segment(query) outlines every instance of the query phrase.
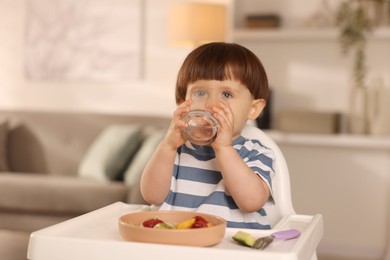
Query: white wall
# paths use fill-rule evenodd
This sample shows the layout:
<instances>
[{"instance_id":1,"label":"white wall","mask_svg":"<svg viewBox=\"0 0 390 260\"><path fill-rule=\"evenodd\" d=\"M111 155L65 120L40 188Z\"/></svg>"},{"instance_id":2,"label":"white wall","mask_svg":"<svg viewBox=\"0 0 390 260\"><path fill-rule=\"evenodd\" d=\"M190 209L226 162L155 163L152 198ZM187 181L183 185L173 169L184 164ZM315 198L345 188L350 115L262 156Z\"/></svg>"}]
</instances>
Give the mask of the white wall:
<instances>
[{"instance_id":1,"label":"white wall","mask_svg":"<svg viewBox=\"0 0 390 260\"><path fill-rule=\"evenodd\" d=\"M62 110L90 110L106 112L138 113L170 115L174 108L174 88L176 73L182 61L190 50L170 47L166 40L166 25L169 5L174 2L191 0L143 0L145 12L143 51L143 79L113 83L71 82L31 82L24 77L24 45L26 0L0 0L0 108L16 108ZM283 41L238 41L257 53L265 65L270 81L276 92L276 105L281 109L285 107L296 107L345 112L347 107L350 79L350 61L341 55L340 49L336 38L326 40L304 41L297 40ZM283 16L284 26L291 28L300 25L304 19L315 13L321 6L322 0L311 1L295 0L272 1L268 0L238 0L236 6L234 24L241 27L243 15L249 12L278 12ZM390 48L388 42L380 40L369 45L369 65L372 73L388 73L390 69ZM230 3L234 0L213 0L213 2ZM329 0L330 6L334 7L340 1Z\"/></svg>"},{"instance_id":2,"label":"white wall","mask_svg":"<svg viewBox=\"0 0 390 260\"><path fill-rule=\"evenodd\" d=\"M24 75L24 56L25 4L26 0L0 0L0 108L13 109L71 110L78 111L87 110L118 113L138 113L170 115L175 107L174 96L174 88L176 73L189 49L178 49L167 46L165 37L167 12L170 0L145 1L144 45L143 76L142 80L131 80L119 83L67 82L33 82L26 79Z\"/></svg>"},{"instance_id":3,"label":"white wall","mask_svg":"<svg viewBox=\"0 0 390 260\"><path fill-rule=\"evenodd\" d=\"M170 116L175 108L174 93L174 88L177 72L186 55L190 52L190 48L179 48L168 46L166 37L168 9L171 3L189 0L141 0L143 5L143 44L142 75L141 80L129 80L118 83L74 82L33 82L26 79L24 75L24 38L26 18L26 0L0 0L0 109L68 110L77 111L98 111L106 113L129 113L152 114ZM202 2L229 3L230 0L210 0Z\"/></svg>"}]
</instances>

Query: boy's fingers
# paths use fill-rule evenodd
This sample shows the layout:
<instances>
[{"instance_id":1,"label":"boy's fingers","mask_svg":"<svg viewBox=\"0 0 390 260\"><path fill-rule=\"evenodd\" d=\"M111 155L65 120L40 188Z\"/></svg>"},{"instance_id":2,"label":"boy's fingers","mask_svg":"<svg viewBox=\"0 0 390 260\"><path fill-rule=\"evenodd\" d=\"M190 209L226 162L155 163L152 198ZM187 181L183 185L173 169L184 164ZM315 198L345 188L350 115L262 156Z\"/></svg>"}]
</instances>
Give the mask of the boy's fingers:
<instances>
[{"instance_id":1,"label":"boy's fingers","mask_svg":"<svg viewBox=\"0 0 390 260\"><path fill-rule=\"evenodd\" d=\"M174 113L174 117L175 115L177 118L177 116L181 117L190 110L190 108L191 100L187 100L183 102L179 105L178 106Z\"/></svg>"},{"instance_id":2,"label":"boy's fingers","mask_svg":"<svg viewBox=\"0 0 390 260\"><path fill-rule=\"evenodd\" d=\"M232 121L233 119L233 114L231 108L228 104L221 102L218 107L214 107L214 114L216 118L217 116L220 120L224 120L226 122ZM220 123L222 123L221 121Z\"/></svg>"}]
</instances>

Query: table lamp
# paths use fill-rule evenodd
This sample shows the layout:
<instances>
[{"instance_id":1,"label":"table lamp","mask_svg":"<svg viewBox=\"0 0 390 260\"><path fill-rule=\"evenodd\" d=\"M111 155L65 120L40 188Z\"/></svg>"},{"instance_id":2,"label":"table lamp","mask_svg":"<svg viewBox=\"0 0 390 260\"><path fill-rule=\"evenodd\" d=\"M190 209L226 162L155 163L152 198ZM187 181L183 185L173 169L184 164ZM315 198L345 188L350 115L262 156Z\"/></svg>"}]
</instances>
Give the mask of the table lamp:
<instances>
[{"instance_id":1,"label":"table lamp","mask_svg":"<svg viewBox=\"0 0 390 260\"><path fill-rule=\"evenodd\" d=\"M172 46L191 47L195 47L208 42L225 41L226 37L226 6L218 4L200 3L190 3L179 3L173 4L170 8L168 30L169 44Z\"/></svg>"}]
</instances>

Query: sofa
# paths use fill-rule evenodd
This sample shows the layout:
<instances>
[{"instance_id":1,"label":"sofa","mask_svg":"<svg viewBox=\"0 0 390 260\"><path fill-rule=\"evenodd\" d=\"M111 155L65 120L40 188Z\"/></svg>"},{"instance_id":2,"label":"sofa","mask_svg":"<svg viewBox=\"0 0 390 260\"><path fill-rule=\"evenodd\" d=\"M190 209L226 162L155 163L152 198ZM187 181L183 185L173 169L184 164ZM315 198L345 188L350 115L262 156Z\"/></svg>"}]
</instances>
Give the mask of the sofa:
<instances>
[{"instance_id":1,"label":"sofa","mask_svg":"<svg viewBox=\"0 0 390 260\"><path fill-rule=\"evenodd\" d=\"M0 114L0 259L11 260L26 259L27 246L30 233L34 231L86 213L118 201L145 204L139 191L139 178L145 164L169 125L170 119L156 116L143 116L81 112L14 111L2 110Z\"/></svg>"}]
</instances>

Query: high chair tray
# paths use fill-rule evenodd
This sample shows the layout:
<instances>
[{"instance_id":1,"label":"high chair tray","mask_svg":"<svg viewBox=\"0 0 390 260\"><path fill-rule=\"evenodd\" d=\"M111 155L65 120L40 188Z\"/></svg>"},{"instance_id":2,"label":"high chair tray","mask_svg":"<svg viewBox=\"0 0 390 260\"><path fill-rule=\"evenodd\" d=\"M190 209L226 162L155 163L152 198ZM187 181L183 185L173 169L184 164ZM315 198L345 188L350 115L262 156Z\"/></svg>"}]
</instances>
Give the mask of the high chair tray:
<instances>
[{"instance_id":1,"label":"high chair tray","mask_svg":"<svg viewBox=\"0 0 390 260\"><path fill-rule=\"evenodd\" d=\"M151 210L149 206L127 204L118 202L108 206L58 224L33 232L30 237L27 258L33 260L79 260L91 259L98 260L113 259L117 260L140 259L178 259L182 258L188 260L211 259L222 259L227 260L232 259L263 259L272 260L276 259L295 260L310 259L319 243L323 233L322 215L311 216L305 215L292 215L284 217L272 230L258 230L227 228L225 236L219 244L211 247L196 247L154 244L124 241L118 231L118 217L130 212ZM284 241L276 241L263 251L256 250L239 245L231 238L239 229L259 237L267 235L278 230L293 229L299 229L301 234L298 238Z\"/></svg>"}]
</instances>

